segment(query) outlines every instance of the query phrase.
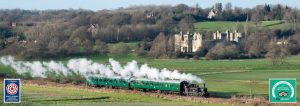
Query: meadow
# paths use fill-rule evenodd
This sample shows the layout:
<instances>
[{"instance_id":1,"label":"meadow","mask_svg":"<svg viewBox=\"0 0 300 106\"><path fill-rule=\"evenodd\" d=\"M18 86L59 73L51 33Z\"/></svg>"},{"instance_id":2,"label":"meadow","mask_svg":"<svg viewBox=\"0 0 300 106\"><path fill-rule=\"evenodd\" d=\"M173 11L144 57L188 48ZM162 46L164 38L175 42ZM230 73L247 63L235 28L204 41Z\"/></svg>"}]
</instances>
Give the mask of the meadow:
<instances>
[{"instance_id":1,"label":"meadow","mask_svg":"<svg viewBox=\"0 0 300 106\"><path fill-rule=\"evenodd\" d=\"M300 56L292 56L288 57L285 64L277 65L273 65L269 63L266 59L249 59L227 60L206 60L202 59L198 60L188 59L152 59L144 57L135 56L134 53L126 56L80 56L75 58L87 58L99 63L107 64L110 57L118 61L122 64L135 60L140 64L148 64L149 66L161 69L163 68L167 68L171 70L178 70L181 72L190 73L198 76L204 80L212 95L216 97L223 97L228 98L232 96L239 96L250 95L257 96L255 95L263 96L267 96L268 92L268 82L269 78L295 78L300 79ZM11 68L1 66L0 69L2 70L0 74L4 74L11 73ZM66 62L70 59L75 57L67 57L63 58L55 59L53 60Z\"/></svg>"},{"instance_id":2,"label":"meadow","mask_svg":"<svg viewBox=\"0 0 300 106\"><path fill-rule=\"evenodd\" d=\"M223 21L207 21L203 22L198 22L194 23L194 29L197 31L201 31L205 30L206 31L217 31L215 30L223 31L235 29L238 25L239 26L243 27L244 26L246 22L243 21L243 22L224 21ZM275 29L282 29L289 28L287 27L291 25L289 25L280 20L276 20L278 21L261 21L257 23L252 22L248 22L247 24L249 28L252 27L264 28Z\"/></svg>"},{"instance_id":3,"label":"meadow","mask_svg":"<svg viewBox=\"0 0 300 106\"><path fill-rule=\"evenodd\" d=\"M135 60L137 61L139 65L148 64L149 66L161 69L166 68L173 70L179 70L180 72L189 73L196 75L204 80L209 91L211 97L217 98L248 97L261 97L265 98L268 96L269 78L293 78L300 79L300 55L289 56L286 60L286 63L279 65L272 65L265 58L255 59L245 59L223 60L209 60L201 59L197 60L191 59L155 59L136 55L135 53L130 53L132 54L119 56L105 55L68 56L61 58L57 58L38 60L39 61L48 61L52 60L57 61L61 61L65 64L69 59L78 58L86 58L99 63L108 64L108 59L112 58L118 61L122 64ZM22 88L22 105L56 105L88 105L155 105L213 105L211 106L220 105L227 105L229 104L209 103L201 103L193 101L179 100L175 100L168 98L144 95L121 92L116 92L94 91L79 89L74 89L74 87L37 86L25 85ZM11 68L0 65L0 76L12 77L16 77L15 73ZM273 27L282 27L283 24L279 24L275 22L266 22L262 23L262 26ZM135 49L137 42L127 43L132 50ZM217 25L227 25L225 26L235 25L232 21L230 24L227 22L222 22ZM300 88L298 87L296 92L300 92ZM299 94L296 99L300 99ZM0 90L4 90L1 86ZM1 96L4 92L0 92ZM111 47L112 43L108 45ZM213 25L219 22L215 22ZM211 30L208 27L207 30ZM297 85L300 85L298 81Z\"/></svg>"},{"instance_id":4,"label":"meadow","mask_svg":"<svg viewBox=\"0 0 300 106\"><path fill-rule=\"evenodd\" d=\"M190 73L198 76L204 80L211 94L211 96L216 97L229 98L233 96L259 96L268 97L268 84L269 78L293 78L300 79L300 56L292 56L288 57L285 64L277 65L272 65L265 58L259 59L248 59L226 60L206 60L202 59L198 60L188 59L151 59L143 57L139 57L132 54L127 56L89 56L85 57L97 62L102 63L108 63L108 59L112 58L124 64L130 61L135 60L140 64L147 64L150 66L161 69L163 68L167 68L171 70L178 70L181 72ZM298 94L298 100L300 97ZM298 92L300 91L297 87ZM67 60L66 58L62 60Z\"/></svg>"},{"instance_id":5,"label":"meadow","mask_svg":"<svg viewBox=\"0 0 300 106\"><path fill-rule=\"evenodd\" d=\"M170 98L158 97L154 95L150 96L151 95L145 95L125 92L105 90L97 90L96 88L92 89L82 88L78 89L78 87L72 86L61 87L53 86L49 86L27 85L23 84L22 89L22 98L20 104L4 104L6 106L42 106L40 105L47 106L56 106L56 105L60 106L64 105L69 106L80 106L84 105L91 106L99 106L99 105L103 106L112 105L121 106L144 105L162 106L191 105L217 106L225 105L227 104L215 103L201 103L190 100L191 101L179 100L173 100ZM4 101L0 101L0 105L3 105L3 102ZM0 95L3 95L3 92L0 92ZM1 86L0 90L4 90ZM2 86L4 84L0 84Z\"/></svg>"}]
</instances>

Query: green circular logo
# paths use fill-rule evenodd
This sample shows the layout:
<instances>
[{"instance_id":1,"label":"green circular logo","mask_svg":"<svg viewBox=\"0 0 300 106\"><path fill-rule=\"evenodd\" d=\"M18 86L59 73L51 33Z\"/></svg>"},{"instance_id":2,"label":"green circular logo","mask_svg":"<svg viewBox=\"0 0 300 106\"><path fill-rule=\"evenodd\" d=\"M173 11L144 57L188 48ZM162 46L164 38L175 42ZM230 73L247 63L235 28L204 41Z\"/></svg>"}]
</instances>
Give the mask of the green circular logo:
<instances>
[{"instance_id":1,"label":"green circular logo","mask_svg":"<svg viewBox=\"0 0 300 106\"><path fill-rule=\"evenodd\" d=\"M275 84L272 88L272 96L275 98L293 98L295 94L293 85L290 83L286 81L280 81L276 83Z\"/></svg>"}]
</instances>

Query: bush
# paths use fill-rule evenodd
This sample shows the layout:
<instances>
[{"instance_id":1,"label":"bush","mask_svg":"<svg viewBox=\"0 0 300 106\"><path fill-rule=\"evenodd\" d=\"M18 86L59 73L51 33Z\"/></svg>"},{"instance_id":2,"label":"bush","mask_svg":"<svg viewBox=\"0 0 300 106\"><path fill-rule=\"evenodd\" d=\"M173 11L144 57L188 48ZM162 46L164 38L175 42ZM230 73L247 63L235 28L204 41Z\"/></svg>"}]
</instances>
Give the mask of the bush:
<instances>
[{"instance_id":1,"label":"bush","mask_svg":"<svg viewBox=\"0 0 300 106\"><path fill-rule=\"evenodd\" d=\"M94 48L93 48L96 53L102 55L102 54L106 54L108 52L108 48L106 43L99 40L96 40L95 43Z\"/></svg>"},{"instance_id":2,"label":"bush","mask_svg":"<svg viewBox=\"0 0 300 106\"><path fill-rule=\"evenodd\" d=\"M137 45L137 47L135 51L138 56L143 56L147 55L148 51L150 51L150 50L152 43L149 41L144 41L140 43Z\"/></svg>"},{"instance_id":3,"label":"bush","mask_svg":"<svg viewBox=\"0 0 300 106\"><path fill-rule=\"evenodd\" d=\"M20 76L16 71L11 69L10 67L5 67L7 66L0 65L0 71L1 69L0 73L0 77L3 78L13 78L20 77Z\"/></svg>"},{"instance_id":4,"label":"bush","mask_svg":"<svg viewBox=\"0 0 300 106\"><path fill-rule=\"evenodd\" d=\"M128 55L130 53L130 49L128 45L122 42L115 44L111 47L109 51L110 51L110 54L115 55Z\"/></svg>"},{"instance_id":5,"label":"bush","mask_svg":"<svg viewBox=\"0 0 300 106\"><path fill-rule=\"evenodd\" d=\"M58 73L51 71L47 71L45 74L47 80L58 83L70 83L77 84L81 84L85 82L85 80L84 76L80 75L80 74L73 71L68 71L70 72L66 75L63 75L63 73Z\"/></svg>"},{"instance_id":6,"label":"bush","mask_svg":"<svg viewBox=\"0 0 300 106\"><path fill-rule=\"evenodd\" d=\"M237 46L233 44L229 44L220 43L216 44L213 48L210 49L206 55L206 59L228 59L237 58L239 54L239 51Z\"/></svg>"},{"instance_id":7,"label":"bush","mask_svg":"<svg viewBox=\"0 0 300 106\"><path fill-rule=\"evenodd\" d=\"M193 57L204 57L205 55L205 53L206 55L208 51L207 48L203 47L200 47L198 51L197 49L197 51L193 53Z\"/></svg>"}]
</instances>

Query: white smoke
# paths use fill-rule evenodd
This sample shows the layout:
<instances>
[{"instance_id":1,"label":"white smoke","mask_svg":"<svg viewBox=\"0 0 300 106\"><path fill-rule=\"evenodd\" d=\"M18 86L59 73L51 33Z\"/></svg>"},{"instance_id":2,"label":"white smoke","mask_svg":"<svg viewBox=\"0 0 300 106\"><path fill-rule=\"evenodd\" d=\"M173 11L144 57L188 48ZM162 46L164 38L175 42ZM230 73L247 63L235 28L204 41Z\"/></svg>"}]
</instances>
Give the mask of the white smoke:
<instances>
[{"instance_id":1,"label":"white smoke","mask_svg":"<svg viewBox=\"0 0 300 106\"><path fill-rule=\"evenodd\" d=\"M154 68L150 67L146 64L144 64L139 67L136 61L132 61L127 63L126 65L122 66L119 62L112 59L109 59L109 63L108 65L104 64L100 64L87 59L86 58L74 59L69 60L65 66L61 61L57 62L53 61L47 62L34 61L30 62L26 61L17 61L11 56L0 57L0 64L4 65L5 66L13 68L17 73L22 74L27 72L31 72L32 77L41 77L46 78L45 73L47 72L51 72L60 73L65 76L66 76L72 71L76 73L84 76L87 77L90 75L97 75L109 77L117 77L132 78L130 77L137 78L143 78L153 80L170 80L191 81L189 82L195 81L199 83L203 83L203 80L198 77L191 74L181 73L180 74L177 70L171 71L165 68L161 70Z\"/></svg>"}]
</instances>

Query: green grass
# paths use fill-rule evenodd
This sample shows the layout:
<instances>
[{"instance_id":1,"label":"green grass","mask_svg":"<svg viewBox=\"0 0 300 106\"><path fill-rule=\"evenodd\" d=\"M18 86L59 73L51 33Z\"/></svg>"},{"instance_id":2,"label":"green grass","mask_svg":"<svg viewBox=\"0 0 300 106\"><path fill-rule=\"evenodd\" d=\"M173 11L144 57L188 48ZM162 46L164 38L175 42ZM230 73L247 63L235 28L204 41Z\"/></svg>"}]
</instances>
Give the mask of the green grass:
<instances>
[{"instance_id":1,"label":"green grass","mask_svg":"<svg viewBox=\"0 0 300 106\"><path fill-rule=\"evenodd\" d=\"M136 49L136 48L139 42L140 44L140 41L139 41L135 41L137 42L126 42L125 44L132 50ZM108 46L108 48L111 48L114 44L118 44L116 43L109 43Z\"/></svg>"},{"instance_id":2,"label":"green grass","mask_svg":"<svg viewBox=\"0 0 300 106\"><path fill-rule=\"evenodd\" d=\"M267 84L269 78L295 78L300 79L300 56L292 56L287 58L287 63L280 65L272 65L265 59L251 59L229 60L196 60L174 59L148 59L143 57L139 57L132 55L124 56L113 57L107 56L91 56L85 57L100 63L108 63L108 58L113 58L123 64L132 60L136 60L140 64L146 63L150 66L162 69L163 68L167 68L172 70L176 69L182 72L191 73L200 77L204 79L211 92L215 92L215 96L220 97L229 97L235 95L250 95L250 88L253 90L253 95L266 96L268 92L268 82ZM222 94L225 92L227 94Z\"/></svg>"},{"instance_id":3,"label":"green grass","mask_svg":"<svg viewBox=\"0 0 300 106\"><path fill-rule=\"evenodd\" d=\"M228 30L232 30L238 26L242 26L243 27L246 22L240 22L224 21L210 21L206 22L198 22L194 23L194 29L197 31L204 31L202 30L209 31L215 31L217 30L224 31L228 29ZM257 27L262 28L279 29L283 29L287 28L285 23L282 21L279 20L275 21L262 21L257 23ZM248 27L254 27L256 26L254 22L248 22Z\"/></svg>"},{"instance_id":4,"label":"green grass","mask_svg":"<svg viewBox=\"0 0 300 106\"><path fill-rule=\"evenodd\" d=\"M125 56L96 56L98 55L91 56L80 56L76 58L87 58L92 60L96 62L107 64L109 58L113 58L116 60L121 62L121 64L125 64L135 59L140 65L146 63L150 66L162 69L162 68L175 69L179 70L181 72L191 73L200 77L205 80L207 86L209 91L213 97L224 97L226 98L234 96L249 96L249 95L266 97L268 94L268 82L269 78L295 78L300 79L300 56L291 56L287 58L287 63L280 65L272 65L265 59L250 59L228 60L197 60L175 59L151 59L143 57L136 56L132 54ZM0 67L1 72L9 72L11 69L1 66ZM74 57L67 57L63 58L59 58L55 59L65 62L69 59ZM152 101L150 100L144 99L140 101L134 101L131 103L136 103L148 101ZM116 99L115 102L129 102L123 99ZM120 95L116 95L113 97L120 98L124 98ZM298 87L297 92L300 92L300 88ZM138 98L148 98L143 96L142 96ZM300 99L299 94L296 98ZM34 90L32 95L34 96ZM102 93L97 95L103 95ZM160 102L164 104L164 101ZM299 81L297 84L300 85Z\"/></svg>"},{"instance_id":5,"label":"green grass","mask_svg":"<svg viewBox=\"0 0 300 106\"><path fill-rule=\"evenodd\" d=\"M0 76L5 77L15 77L16 74L14 70L8 67L3 67L5 66L0 65Z\"/></svg>"},{"instance_id":6,"label":"green grass","mask_svg":"<svg viewBox=\"0 0 300 106\"><path fill-rule=\"evenodd\" d=\"M168 98L164 98L153 96L143 95L139 94L135 94L123 92L101 92L93 90L83 89L78 89L70 87L59 87L43 86L23 85L21 89L22 89L22 103L17 105L30 105L28 106L37 105L68 105L73 106L73 105L77 106L82 105L93 105L97 106L102 105L120 105L124 106L141 105L148 105L163 106L168 105L166 106L181 105L199 105L216 106L223 105L214 103L204 104L198 103L194 101L189 101L189 102L182 100L172 100ZM3 94L3 92L0 92L0 95L4 95ZM4 91L3 90L3 88L1 87L0 90ZM0 84L0 86L3 86L3 84ZM3 102L2 100L0 103L2 104Z\"/></svg>"}]
</instances>

